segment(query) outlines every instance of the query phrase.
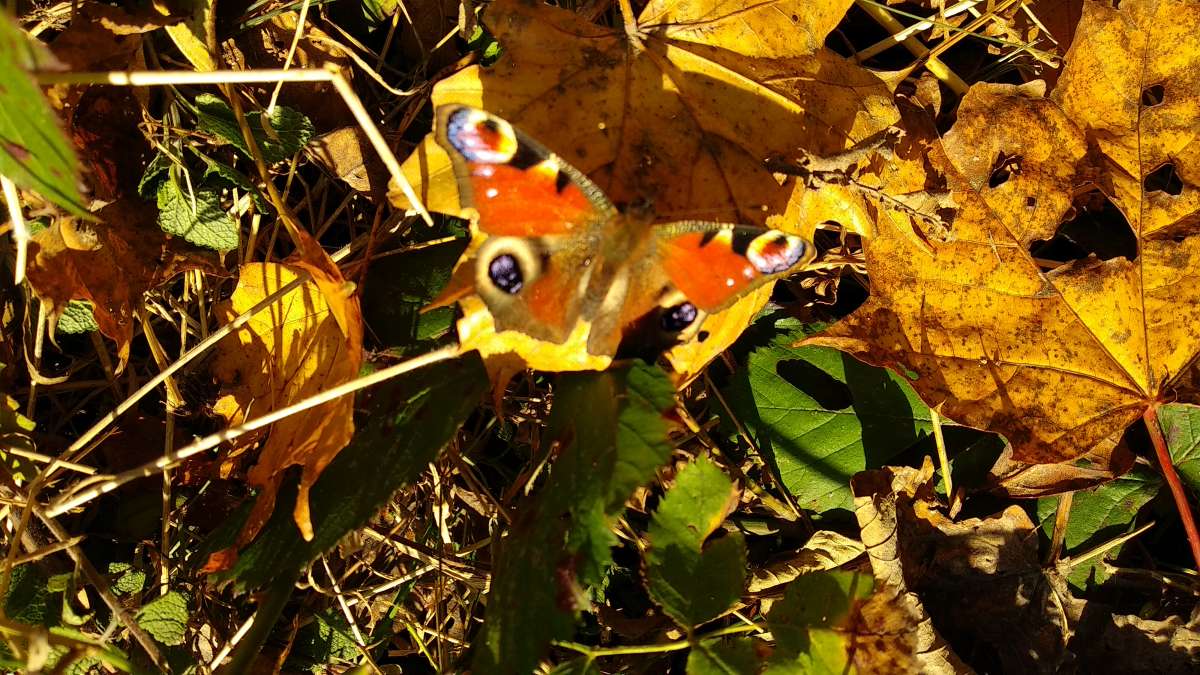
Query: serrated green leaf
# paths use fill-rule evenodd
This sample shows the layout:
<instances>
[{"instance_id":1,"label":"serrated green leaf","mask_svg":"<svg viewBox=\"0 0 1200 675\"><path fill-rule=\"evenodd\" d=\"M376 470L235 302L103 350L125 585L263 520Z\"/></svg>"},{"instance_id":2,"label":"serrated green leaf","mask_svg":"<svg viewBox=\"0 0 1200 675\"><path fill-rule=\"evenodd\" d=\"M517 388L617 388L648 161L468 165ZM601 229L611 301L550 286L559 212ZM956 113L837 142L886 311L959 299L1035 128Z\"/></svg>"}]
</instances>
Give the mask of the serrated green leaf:
<instances>
[{"instance_id":1,"label":"serrated green leaf","mask_svg":"<svg viewBox=\"0 0 1200 675\"><path fill-rule=\"evenodd\" d=\"M4 614L11 620L30 625L57 625L57 617L51 615L49 608L49 599L52 593L48 586L48 577L35 564L21 564L12 569L7 592L4 598Z\"/></svg>"},{"instance_id":2,"label":"serrated green leaf","mask_svg":"<svg viewBox=\"0 0 1200 675\"><path fill-rule=\"evenodd\" d=\"M147 199L156 196L160 182L168 177L172 162L166 155L159 152L150 162L144 171L137 188L138 194Z\"/></svg>"},{"instance_id":3,"label":"serrated green leaf","mask_svg":"<svg viewBox=\"0 0 1200 675\"><path fill-rule=\"evenodd\" d=\"M166 594L158 597L145 604L135 615L135 619L139 625L157 641L167 646L177 646L184 642L189 615L187 599L181 593L170 591Z\"/></svg>"},{"instance_id":4,"label":"serrated green leaf","mask_svg":"<svg viewBox=\"0 0 1200 675\"><path fill-rule=\"evenodd\" d=\"M77 185L79 164L71 143L60 128L59 121L28 72L36 65L52 62L53 58L42 44L30 38L6 11L0 14L0 96L0 172L20 187L34 190L59 206L80 217L89 217Z\"/></svg>"},{"instance_id":5,"label":"serrated green leaf","mask_svg":"<svg viewBox=\"0 0 1200 675\"><path fill-rule=\"evenodd\" d=\"M259 212L264 213L268 212L268 204L260 189L249 180L244 174L230 166L206 156L201 153L195 152L196 156L204 162L206 167L202 178L202 184L229 187L238 187L249 194Z\"/></svg>"},{"instance_id":6,"label":"serrated green leaf","mask_svg":"<svg viewBox=\"0 0 1200 675\"><path fill-rule=\"evenodd\" d=\"M744 586L746 567L745 543L740 533L733 532L703 548L706 539L722 524L730 499L733 483L719 468L706 458L700 457L679 472L674 485L661 502L651 521L648 533L650 547L646 556L649 595L681 626L688 629L712 619L736 602Z\"/></svg>"},{"instance_id":7,"label":"serrated green leaf","mask_svg":"<svg viewBox=\"0 0 1200 675\"><path fill-rule=\"evenodd\" d=\"M1077 554L1131 530L1138 511L1158 493L1164 483L1158 473L1142 466L1136 466L1130 472L1092 490L1074 492L1064 545L1067 554ZM1100 584L1109 577L1102 561L1115 559L1124 546L1117 546L1100 556L1071 569L1067 580L1076 587L1085 588L1091 583ZM1041 526L1047 537L1052 537L1059 497L1037 499L1036 511Z\"/></svg>"},{"instance_id":8,"label":"serrated green leaf","mask_svg":"<svg viewBox=\"0 0 1200 675\"><path fill-rule=\"evenodd\" d=\"M312 621L303 627L297 634L288 663L292 666L316 672L328 672L328 665L349 663L358 660L360 652L343 617L330 610L314 615Z\"/></svg>"},{"instance_id":9,"label":"serrated green leaf","mask_svg":"<svg viewBox=\"0 0 1200 675\"><path fill-rule=\"evenodd\" d=\"M201 186L188 195L173 178L160 183L157 193L157 200L159 212L158 221L161 229L171 235L178 236L195 245L223 252L236 248L239 240L239 225L221 206L219 193Z\"/></svg>"},{"instance_id":10,"label":"serrated green leaf","mask_svg":"<svg viewBox=\"0 0 1200 675\"><path fill-rule=\"evenodd\" d=\"M615 541L610 529L631 493L653 477L655 469L668 458L672 447L667 438L669 424L663 413L674 406L674 388L659 369L641 364L626 370L561 375L544 444L564 444L541 493L522 508L523 515L510 536L503 540L487 605L488 609L473 663L475 673L530 673L552 640L570 637L580 603L587 599L582 589L599 582L611 558L611 547Z\"/></svg>"},{"instance_id":11,"label":"serrated green leaf","mask_svg":"<svg viewBox=\"0 0 1200 675\"><path fill-rule=\"evenodd\" d=\"M366 522L397 489L420 478L473 409L488 386L485 368L475 351L454 361L441 362L378 385L369 398L363 423L348 446L335 457L311 489L310 506L315 538L310 542L303 541L291 517L296 493L294 483L281 491L273 514L258 538L240 553L234 568L218 577L235 580L240 590L263 587L282 575L295 574L322 552L336 544L346 533ZM231 519L227 526L207 542L203 551L210 552L231 546L243 519ZM196 557L203 560L208 553L203 552Z\"/></svg>"},{"instance_id":12,"label":"serrated green leaf","mask_svg":"<svg viewBox=\"0 0 1200 675\"><path fill-rule=\"evenodd\" d=\"M748 352L745 367L737 369L725 391L733 412L750 431L760 450L774 463L785 486L794 495L802 508L818 512L853 507L848 478L860 471L881 466L923 438L932 428L928 409L904 380L884 369L868 366L836 350L822 347L792 347L807 334L799 322L766 317L752 325L734 351Z\"/></svg>"},{"instance_id":13,"label":"serrated green leaf","mask_svg":"<svg viewBox=\"0 0 1200 675\"><path fill-rule=\"evenodd\" d=\"M689 653L686 670L687 675L754 675L760 671L760 663L754 649L753 642L745 637L735 639L710 639L699 642Z\"/></svg>"},{"instance_id":14,"label":"serrated green leaf","mask_svg":"<svg viewBox=\"0 0 1200 675\"><path fill-rule=\"evenodd\" d=\"M246 120L266 163L273 164L291 157L308 143L314 134L314 128L310 120L300 112L284 106L277 106L269 120L276 137L271 137L263 128L261 112L246 112ZM251 156L232 110L224 100L211 94L202 94L195 99L199 128L238 148L247 158Z\"/></svg>"},{"instance_id":15,"label":"serrated green leaf","mask_svg":"<svg viewBox=\"0 0 1200 675\"><path fill-rule=\"evenodd\" d=\"M850 646L845 632L839 631L853 621L852 613L857 603L871 595L875 583L868 575L851 572L832 571L801 576L788 585L783 599L774 604L767 616L768 625L776 641L776 649L766 674L777 675L788 673L816 673L843 674L851 671Z\"/></svg>"},{"instance_id":16,"label":"serrated green leaf","mask_svg":"<svg viewBox=\"0 0 1200 675\"><path fill-rule=\"evenodd\" d=\"M87 300L70 300L66 306L55 327L56 331L66 334L80 334L97 331L99 327L94 315L93 304Z\"/></svg>"},{"instance_id":17,"label":"serrated green leaf","mask_svg":"<svg viewBox=\"0 0 1200 675\"><path fill-rule=\"evenodd\" d=\"M147 576L145 572L135 568L128 563L120 562L109 563L108 570L109 575L115 577L116 581L112 585L113 590L120 595L135 593L139 591L144 587Z\"/></svg>"},{"instance_id":18,"label":"serrated green leaf","mask_svg":"<svg viewBox=\"0 0 1200 675\"><path fill-rule=\"evenodd\" d=\"M1159 422L1174 466L1182 481L1192 491L1193 495L1200 495L1200 407L1186 404L1161 405L1158 410Z\"/></svg>"}]
</instances>

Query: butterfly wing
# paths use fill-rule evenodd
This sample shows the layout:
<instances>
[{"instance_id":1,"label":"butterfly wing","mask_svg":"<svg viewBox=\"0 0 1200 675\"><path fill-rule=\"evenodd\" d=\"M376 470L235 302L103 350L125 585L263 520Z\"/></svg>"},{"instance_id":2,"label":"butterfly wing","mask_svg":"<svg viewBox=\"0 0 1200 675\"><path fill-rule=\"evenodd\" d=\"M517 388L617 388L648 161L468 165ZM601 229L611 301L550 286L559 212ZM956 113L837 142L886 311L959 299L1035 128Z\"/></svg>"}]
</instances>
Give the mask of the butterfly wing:
<instances>
[{"instance_id":1,"label":"butterfly wing","mask_svg":"<svg viewBox=\"0 0 1200 675\"><path fill-rule=\"evenodd\" d=\"M768 228L703 222L681 222L657 226L656 257L669 281L697 308L709 314L725 308L753 289L800 269L814 258L815 250L811 243L799 236Z\"/></svg>"},{"instance_id":2,"label":"butterfly wing","mask_svg":"<svg viewBox=\"0 0 1200 675\"><path fill-rule=\"evenodd\" d=\"M499 331L514 329L537 339L560 343L565 342L580 315L593 253L588 243L597 230L617 216L616 208L586 176L504 120L479 109L460 105L448 105L437 108L437 139L452 158L462 205L478 212L476 227L489 237L475 255L475 290L487 305Z\"/></svg>"}]
</instances>

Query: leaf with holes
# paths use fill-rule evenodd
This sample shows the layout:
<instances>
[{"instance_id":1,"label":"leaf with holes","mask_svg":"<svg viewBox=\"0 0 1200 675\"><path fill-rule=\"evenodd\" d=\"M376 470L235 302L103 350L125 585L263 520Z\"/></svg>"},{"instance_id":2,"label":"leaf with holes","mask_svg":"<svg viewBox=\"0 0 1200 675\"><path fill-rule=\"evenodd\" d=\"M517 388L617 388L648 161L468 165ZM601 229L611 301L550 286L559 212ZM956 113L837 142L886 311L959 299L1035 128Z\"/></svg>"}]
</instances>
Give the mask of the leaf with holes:
<instances>
[{"instance_id":1,"label":"leaf with holes","mask_svg":"<svg viewBox=\"0 0 1200 675\"><path fill-rule=\"evenodd\" d=\"M1112 9L1100 3L1087 4L1058 85L1047 99L1038 81L1025 85L975 84L961 102L956 123L929 157L947 184L957 208L951 235L921 248L892 223L880 220L878 234L867 247L872 296L866 305L811 343L833 346L906 374L925 401L956 421L1005 434L1019 462L1064 462L1112 441L1167 394L1187 402L1197 399L1194 366L1200 347L1200 223L1200 145L1192 141L1200 116L1200 86L1191 49L1178 49L1200 31L1200 5L1174 0L1133 0ZM1093 229L1118 224L1126 244L1114 235L1094 255L1068 254L1069 262L1046 260L1053 243L1081 230L1080 217ZM1060 252L1078 246L1080 242L1062 241Z\"/></svg>"},{"instance_id":2,"label":"leaf with holes","mask_svg":"<svg viewBox=\"0 0 1200 675\"><path fill-rule=\"evenodd\" d=\"M742 422L757 446L774 464L784 484L804 508L818 512L853 506L848 479L861 470L879 467L926 436L931 428L929 411L904 379L883 369L869 366L830 348L792 346L807 334L796 320L767 317L752 326L734 352L746 349L745 367L737 370L725 390L733 421Z\"/></svg>"}]
</instances>

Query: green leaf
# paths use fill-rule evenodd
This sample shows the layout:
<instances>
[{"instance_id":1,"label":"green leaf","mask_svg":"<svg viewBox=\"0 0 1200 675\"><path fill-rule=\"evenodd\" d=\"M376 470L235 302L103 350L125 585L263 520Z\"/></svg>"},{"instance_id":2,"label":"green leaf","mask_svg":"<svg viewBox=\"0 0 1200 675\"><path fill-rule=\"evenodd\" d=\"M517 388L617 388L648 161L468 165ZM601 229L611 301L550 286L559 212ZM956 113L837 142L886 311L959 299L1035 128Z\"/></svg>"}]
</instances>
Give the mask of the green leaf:
<instances>
[{"instance_id":1,"label":"green leaf","mask_svg":"<svg viewBox=\"0 0 1200 675\"><path fill-rule=\"evenodd\" d=\"M807 335L798 321L767 316L754 324L739 343L740 351L749 351L745 367L736 371L725 391L733 413L748 428L760 450L773 462L783 482L804 509L822 512L837 508L853 508L848 478L861 471L879 467L927 435L932 428L928 409L904 380L884 369L866 365L829 347L792 347Z\"/></svg>"},{"instance_id":2,"label":"green leaf","mask_svg":"<svg viewBox=\"0 0 1200 675\"><path fill-rule=\"evenodd\" d=\"M198 152L193 153L202 160L206 166L202 179L202 184L229 187L238 187L250 195L258 211L262 213L268 212L268 203L261 190L239 171L228 165L208 157Z\"/></svg>"},{"instance_id":3,"label":"green leaf","mask_svg":"<svg viewBox=\"0 0 1200 675\"><path fill-rule=\"evenodd\" d=\"M760 666L752 640L744 638L736 639L710 639L699 642L689 653L686 670L687 675L753 675L759 672Z\"/></svg>"},{"instance_id":4,"label":"green leaf","mask_svg":"<svg viewBox=\"0 0 1200 675\"><path fill-rule=\"evenodd\" d=\"M1078 554L1133 529L1134 521L1139 510L1157 494L1163 485L1161 477L1154 471L1142 466L1136 466L1130 472L1093 490L1075 492L1073 498L1064 544L1066 551L1071 554ZM1115 559L1124 546L1116 546L1100 556L1073 568L1068 576L1068 581L1079 588L1086 588L1089 583L1101 584L1109 576L1102 561ZM1060 497L1038 499L1036 509L1039 522L1047 538L1053 535L1055 515Z\"/></svg>"},{"instance_id":5,"label":"green leaf","mask_svg":"<svg viewBox=\"0 0 1200 675\"><path fill-rule=\"evenodd\" d=\"M57 118L28 72L37 65L52 62L53 58L42 44L32 39L20 29L7 12L0 15L0 109L0 174L7 176L20 187L34 190L59 206L80 217L89 217L77 185L79 164L72 145L61 129Z\"/></svg>"},{"instance_id":6,"label":"green leaf","mask_svg":"<svg viewBox=\"0 0 1200 675\"><path fill-rule=\"evenodd\" d=\"M460 427L488 387L486 373L477 353L473 352L453 361L440 362L378 385L364 405L366 411L352 441L330 463L311 490L310 505L315 539L305 543L291 518L296 493L294 483L280 492L274 512L258 538L241 552L233 569L218 576L235 579L240 590L259 588L284 575L296 574L318 555L336 544L345 534L367 522L397 489L418 479ZM232 544L243 519L234 519L204 546L209 553ZM206 554L196 556L202 561Z\"/></svg>"},{"instance_id":7,"label":"green leaf","mask_svg":"<svg viewBox=\"0 0 1200 675\"><path fill-rule=\"evenodd\" d=\"M202 187L193 190L191 194L186 194L177 181L172 178L161 183L156 194L159 212L159 225L164 232L181 237L190 243L223 252L236 248L239 240L239 224L221 207L220 196L216 191Z\"/></svg>"},{"instance_id":8,"label":"green leaf","mask_svg":"<svg viewBox=\"0 0 1200 675\"><path fill-rule=\"evenodd\" d=\"M122 562L111 562L108 567L108 574L117 578L112 585L113 590L120 595L135 593L141 591L145 584L147 576L145 572L134 567L128 563Z\"/></svg>"},{"instance_id":9,"label":"green leaf","mask_svg":"<svg viewBox=\"0 0 1200 675\"><path fill-rule=\"evenodd\" d=\"M36 423L28 418L21 414L19 402L6 394L0 394L0 434L31 432L36 428Z\"/></svg>"},{"instance_id":10,"label":"green leaf","mask_svg":"<svg viewBox=\"0 0 1200 675\"><path fill-rule=\"evenodd\" d=\"M1200 407L1186 404L1170 404L1159 407L1158 412L1159 421L1174 466L1182 481L1192 491L1193 495L1200 495Z\"/></svg>"},{"instance_id":11,"label":"green leaf","mask_svg":"<svg viewBox=\"0 0 1200 675\"><path fill-rule=\"evenodd\" d=\"M68 334L80 334L97 331L99 327L94 315L94 306L89 300L70 300L64 309L56 325L56 330L61 333Z\"/></svg>"},{"instance_id":12,"label":"green leaf","mask_svg":"<svg viewBox=\"0 0 1200 675\"><path fill-rule=\"evenodd\" d=\"M773 675L792 672L841 674L851 671L849 643L842 629L851 624L857 603L869 597L873 589L873 581L869 575L851 572L832 571L822 573L803 575L788 585L783 599L774 604L767 617L768 625L776 641L776 649L767 672Z\"/></svg>"},{"instance_id":13,"label":"green leaf","mask_svg":"<svg viewBox=\"0 0 1200 675\"><path fill-rule=\"evenodd\" d=\"M11 620L30 625L57 625L57 618L50 611L49 599L52 592L49 588L47 577L35 564L21 564L12 569L7 592L4 598L4 615Z\"/></svg>"},{"instance_id":14,"label":"green leaf","mask_svg":"<svg viewBox=\"0 0 1200 675\"><path fill-rule=\"evenodd\" d=\"M171 591L166 594L158 597L145 604L135 615L136 622L156 640L165 645L172 646L183 645L189 616L186 597L175 591Z\"/></svg>"},{"instance_id":15,"label":"green leaf","mask_svg":"<svg viewBox=\"0 0 1200 675\"><path fill-rule=\"evenodd\" d=\"M599 582L611 558L611 548L615 541L610 529L633 490L649 481L672 451L667 436L670 425L663 413L674 407L674 388L659 369L640 364L626 370L561 375L544 443L564 445L540 494L524 506L511 535L502 541L487 605L488 609L473 663L475 673L531 673L552 639L570 638L579 606L586 601L582 589Z\"/></svg>"},{"instance_id":16,"label":"green leaf","mask_svg":"<svg viewBox=\"0 0 1200 675\"><path fill-rule=\"evenodd\" d=\"M364 287L362 302L364 318L381 344L402 354L422 352L436 347L444 338L452 336L455 317L455 307L445 307L423 311L449 281L453 268L469 242L466 238L377 259L371 266Z\"/></svg>"},{"instance_id":17,"label":"green leaf","mask_svg":"<svg viewBox=\"0 0 1200 675\"><path fill-rule=\"evenodd\" d=\"M313 620L305 625L297 634L288 662L289 666L322 673L328 672L328 665L352 663L359 658L360 652L352 636L344 618L331 609L313 616Z\"/></svg>"},{"instance_id":18,"label":"green leaf","mask_svg":"<svg viewBox=\"0 0 1200 675\"><path fill-rule=\"evenodd\" d=\"M255 111L246 113L246 120L265 161L269 165L288 159L306 145L314 134L314 128L310 120L300 112L284 106L277 106L269 120L276 137L270 137L263 127L262 118L263 113ZM247 158L251 156L232 110L224 100L211 94L201 94L195 99L199 128L238 148Z\"/></svg>"},{"instance_id":19,"label":"green leaf","mask_svg":"<svg viewBox=\"0 0 1200 675\"><path fill-rule=\"evenodd\" d=\"M663 609L665 613L687 630L718 616L738 599L744 586L746 566L745 543L740 533L733 532L713 542L703 551L704 542L722 523L732 495L733 482L707 458L701 457L680 471L672 488L661 502L651 521L648 532L650 547L645 559L649 594Z\"/></svg>"},{"instance_id":20,"label":"green leaf","mask_svg":"<svg viewBox=\"0 0 1200 675\"><path fill-rule=\"evenodd\" d=\"M160 152L149 162L140 179L137 190L139 195L148 199L156 195L160 182L168 177L172 162L170 158Z\"/></svg>"}]
</instances>

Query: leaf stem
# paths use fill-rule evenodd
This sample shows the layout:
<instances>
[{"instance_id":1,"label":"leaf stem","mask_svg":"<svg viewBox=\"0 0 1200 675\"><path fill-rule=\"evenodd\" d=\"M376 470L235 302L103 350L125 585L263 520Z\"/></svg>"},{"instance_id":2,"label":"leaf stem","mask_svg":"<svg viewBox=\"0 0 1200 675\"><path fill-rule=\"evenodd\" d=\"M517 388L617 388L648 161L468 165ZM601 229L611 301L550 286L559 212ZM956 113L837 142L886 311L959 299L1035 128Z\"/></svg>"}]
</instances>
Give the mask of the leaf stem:
<instances>
[{"instance_id":1,"label":"leaf stem","mask_svg":"<svg viewBox=\"0 0 1200 675\"><path fill-rule=\"evenodd\" d=\"M740 624L726 627L698 636L693 640L684 639L671 642L648 645L636 645L621 647L597 648L577 643L564 641L553 641L555 646L576 651L593 659L599 657L638 654L661 653L685 649L700 641L725 636L765 630L764 625L756 624Z\"/></svg>"},{"instance_id":2,"label":"leaf stem","mask_svg":"<svg viewBox=\"0 0 1200 675\"><path fill-rule=\"evenodd\" d=\"M1174 468L1160 424L1157 413L1158 404L1154 403L1148 408L1143 417L1154 446L1160 469L1169 487L1180 515L1197 569L1200 570L1200 538L1185 490Z\"/></svg>"}]
</instances>

